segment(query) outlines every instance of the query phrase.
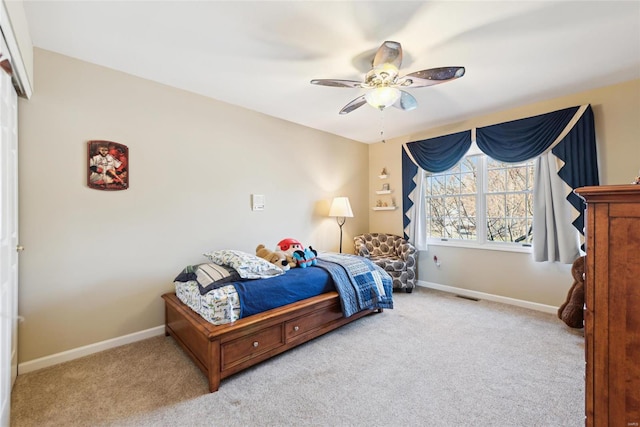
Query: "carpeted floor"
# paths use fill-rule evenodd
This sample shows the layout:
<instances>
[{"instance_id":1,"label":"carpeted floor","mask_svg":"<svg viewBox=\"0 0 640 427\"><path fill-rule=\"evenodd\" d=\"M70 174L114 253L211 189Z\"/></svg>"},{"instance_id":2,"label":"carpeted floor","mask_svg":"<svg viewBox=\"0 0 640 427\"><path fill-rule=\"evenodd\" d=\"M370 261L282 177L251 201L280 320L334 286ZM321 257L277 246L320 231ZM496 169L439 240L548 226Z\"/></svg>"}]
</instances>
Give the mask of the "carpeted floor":
<instances>
[{"instance_id":1,"label":"carpeted floor","mask_svg":"<svg viewBox=\"0 0 640 427\"><path fill-rule=\"evenodd\" d=\"M584 346L582 330L572 330L553 315L486 301L475 302L430 289L419 288L411 294L394 293L395 308L362 319L223 381L218 392L209 394L206 379L169 336L156 337L27 374L18 376L12 395L11 426L435 426L584 426Z\"/></svg>"}]
</instances>

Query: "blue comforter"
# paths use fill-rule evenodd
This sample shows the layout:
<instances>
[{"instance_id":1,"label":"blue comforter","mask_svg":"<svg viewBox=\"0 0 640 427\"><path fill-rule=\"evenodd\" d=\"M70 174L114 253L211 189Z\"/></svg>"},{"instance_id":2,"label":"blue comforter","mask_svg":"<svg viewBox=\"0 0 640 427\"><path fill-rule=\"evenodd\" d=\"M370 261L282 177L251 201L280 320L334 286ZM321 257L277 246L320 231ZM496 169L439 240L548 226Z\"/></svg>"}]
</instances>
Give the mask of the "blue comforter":
<instances>
[{"instance_id":1,"label":"blue comforter","mask_svg":"<svg viewBox=\"0 0 640 427\"><path fill-rule=\"evenodd\" d=\"M241 309L240 316L242 318L288 304L325 293L336 289L330 275L323 269L312 267L305 268L294 268L282 275L264 279L247 280L230 283L235 287L239 296Z\"/></svg>"},{"instance_id":2,"label":"blue comforter","mask_svg":"<svg viewBox=\"0 0 640 427\"><path fill-rule=\"evenodd\" d=\"M240 317L242 318L334 290L340 295L342 312L345 317L366 309L393 308L392 291L392 278L382 269L367 259L353 255L339 254L320 254L317 265L305 268L294 268L282 275L266 279L246 280L229 283L235 287L240 301Z\"/></svg>"}]
</instances>

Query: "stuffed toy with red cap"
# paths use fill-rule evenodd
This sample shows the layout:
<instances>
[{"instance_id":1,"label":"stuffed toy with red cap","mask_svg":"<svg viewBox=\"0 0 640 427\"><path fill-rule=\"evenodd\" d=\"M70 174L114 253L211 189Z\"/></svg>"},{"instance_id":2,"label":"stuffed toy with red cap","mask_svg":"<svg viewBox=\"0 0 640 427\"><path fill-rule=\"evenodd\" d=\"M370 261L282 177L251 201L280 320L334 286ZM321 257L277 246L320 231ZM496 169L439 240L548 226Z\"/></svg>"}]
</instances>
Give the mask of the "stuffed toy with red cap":
<instances>
[{"instance_id":1,"label":"stuffed toy with red cap","mask_svg":"<svg viewBox=\"0 0 640 427\"><path fill-rule=\"evenodd\" d=\"M304 251L303 245L298 241L291 238L287 238L282 240L277 244L276 251L281 251L291 256L296 252L294 251L300 250Z\"/></svg>"},{"instance_id":2,"label":"stuffed toy with red cap","mask_svg":"<svg viewBox=\"0 0 640 427\"><path fill-rule=\"evenodd\" d=\"M315 255L313 259L308 259L307 254L316 255L312 251L306 250L300 242L295 239L287 238L282 240L277 244L276 251L279 251L283 252L295 262L297 267L301 267L304 268L316 264Z\"/></svg>"}]
</instances>

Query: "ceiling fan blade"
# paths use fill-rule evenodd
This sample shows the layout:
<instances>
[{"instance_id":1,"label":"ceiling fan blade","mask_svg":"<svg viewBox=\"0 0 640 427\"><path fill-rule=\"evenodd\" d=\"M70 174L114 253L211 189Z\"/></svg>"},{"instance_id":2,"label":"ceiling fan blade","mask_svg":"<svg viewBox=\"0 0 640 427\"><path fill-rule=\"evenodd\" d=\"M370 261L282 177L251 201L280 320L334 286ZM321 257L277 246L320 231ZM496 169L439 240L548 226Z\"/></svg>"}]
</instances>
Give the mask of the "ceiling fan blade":
<instances>
[{"instance_id":1,"label":"ceiling fan blade","mask_svg":"<svg viewBox=\"0 0 640 427\"><path fill-rule=\"evenodd\" d=\"M398 69L401 67L402 59L402 48L400 43L392 41L385 41L380 47L377 52L373 60L373 67L375 68L385 63L392 64Z\"/></svg>"},{"instance_id":2,"label":"ceiling fan blade","mask_svg":"<svg viewBox=\"0 0 640 427\"><path fill-rule=\"evenodd\" d=\"M441 67L439 68L434 68L415 72L408 74L402 78L407 82L401 85L405 87L420 87L429 86L446 82L462 77L465 73L465 67Z\"/></svg>"},{"instance_id":3,"label":"ceiling fan blade","mask_svg":"<svg viewBox=\"0 0 640 427\"><path fill-rule=\"evenodd\" d=\"M367 102L364 95L361 96L357 98L356 98L343 107L340 111L339 114L343 115L349 113L367 103Z\"/></svg>"},{"instance_id":4,"label":"ceiling fan blade","mask_svg":"<svg viewBox=\"0 0 640 427\"><path fill-rule=\"evenodd\" d=\"M395 107L405 111L409 111L417 108L417 101L410 93L400 90L401 94L400 98L392 105Z\"/></svg>"},{"instance_id":5,"label":"ceiling fan blade","mask_svg":"<svg viewBox=\"0 0 640 427\"><path fill-rule=\"evenodd\" d=\"M311 80L311 84L335 87L360 88L362 83L363 82L350 80L328 79L315 79Z\"/></svg>"}]
</instances>

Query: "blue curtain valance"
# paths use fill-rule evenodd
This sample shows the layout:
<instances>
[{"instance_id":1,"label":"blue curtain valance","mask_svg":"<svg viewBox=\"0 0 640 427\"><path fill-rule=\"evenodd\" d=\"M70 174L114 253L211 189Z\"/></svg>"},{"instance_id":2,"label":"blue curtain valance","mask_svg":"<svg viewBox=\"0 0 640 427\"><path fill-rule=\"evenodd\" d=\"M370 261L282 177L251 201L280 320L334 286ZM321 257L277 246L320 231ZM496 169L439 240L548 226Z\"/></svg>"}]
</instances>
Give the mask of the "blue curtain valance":
<instances>
[{"instance_id":1,"label":"blue curtain valance","mask_svg":"<svg viewBox=\"0 0 640 427\"><path fill-rule=\"evenodd\" d=\"M468 151L471 145L471 130L461 132L409 143L406 146L418 165L425 170L436 173L445 171L456 165Z\"/></svg>"},{"instance_id":2,"label":"blue curtain valance","mask_svg":"<svg viewBox=\"0 0 640 427\"><path fill-rule=\"evenodd\" d=\"M494 159L505 162L518 162L527 160L537 157L546 151L566 127L580 107L574 107L536 116L498 124L476 129L476 143L481 151Z\"/></svg>"}]
</instances>

